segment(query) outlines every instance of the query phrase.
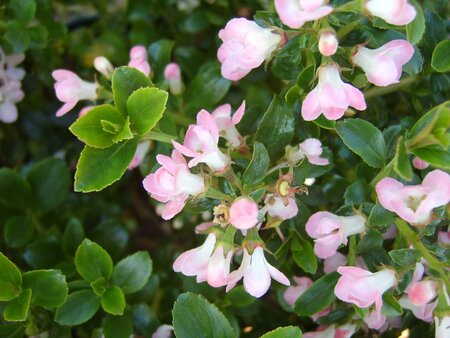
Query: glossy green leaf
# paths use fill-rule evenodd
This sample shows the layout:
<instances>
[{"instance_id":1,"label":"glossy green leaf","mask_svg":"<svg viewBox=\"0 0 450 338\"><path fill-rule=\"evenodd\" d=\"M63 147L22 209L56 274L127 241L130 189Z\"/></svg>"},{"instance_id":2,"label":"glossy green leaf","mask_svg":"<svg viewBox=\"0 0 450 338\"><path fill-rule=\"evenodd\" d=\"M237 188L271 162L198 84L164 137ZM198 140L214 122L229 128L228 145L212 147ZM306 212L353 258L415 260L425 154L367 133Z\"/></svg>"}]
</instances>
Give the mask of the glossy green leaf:
<instances>
[{"instance_id":1,"label":"glossy green leaf","mask_svg":"<svg viewBox=\"0 0 450 338\"><path fill-rule=\"evenodd\" d=\"M13 208L20 209L26 209L31 207L32 199L32 195L31 188L28 182L19 174L12 170L8 168L2 168L0 171L0 202L6 206Z\"/></svg>"},{"instance_id":2,"label":"glossy green leaf","mask_svg":"<svg viewBox=\"0 0 450 338\"><path fill-rule=\"evenodd\" d=\"M359 254L368 253L376 250L382 247L383 245L383 239L381 235L378 231L374 229L370 229L358 243L356 247L356 253Z\"/></svg>"},{"instance_id":3,"label":"glossy green leaf","mask_svg":"<svg viewBox=\"0 0 450 338\"><path fill-rule=\"evenodd\" d=\"M119 338L130 337L133 332L133 318L129 315L126 314L122 316L107 316L104 322L103 327L104 338Z\"/></svg>"},{"instance_id":4,"label":"glossy green leaf","mask_svg":"<svg viewBox=\"0 0 450 338\"><path fill-rule=\"evenodd\" d=\"M420 257L420 255L416 250L412 249L399 249L395 250L390 250L389 255L394 262L398 265L402 267L407 267L407 266L415 264L416 262Z\"/></svg>"},{"instance_id":5,"label":"glossy green leaf","mask_svg":"<svg viewBox=\"0 0 450 338\"><path fill-rule=\"evenodd\" d=\"M24 289L18 297L9 302L3 312L3 317L8 321L25 321L27 317L29 307L32 294L32 291L29 289Z\"/></svg>"},{"instance_id":6,"label":"glossy green leaf","mask_svg":"<svg viewBox=\"0 0 450 338\"><path fill-rule=\"evenodd\" d=\"M299 186L304 184L306 178L308 178L310 173L311 167L311 166L307 160L308 159L304 159L298 166L293 168L294 183Z\"/></svg>"},{"instance_id":7,"label":"glossy green leaf","mask_svg":"<svg viewBox=\"0 0 450 338\"><path fill-rule=\"evenodd\" d=\"M75 191L84 192L99 191L112 184L121 178L125 172L133 158L137 148L137 140L133 139L116 144L108 148L102 149L93 148L86 146L82 152L77 165L77 170L75 176Z\"/></svg>"},{"instance_id":8,"label":"glossy green leaf","mask_svg":"<svg viewBox=\"0 0 450 338\"><path fill-rule=\"evenodd\" d=\"M299 327L289 326L285 327L280 327L261 336L261 338L302 338L302 333Z\"/></svg>"},{"instance_id":9,"label":"glossy green leaf","mask_svg":"<svg viewBox=\"0 0 450 338\"><path fill-rule=\"evenodd\" d=\"M152 68L155 73L156 83L164 79L163 73L165 68L167 64L171 62L171 53L174 46L176 42L166 39L162 39L152 43L148 48L149 62L151 64Z\"/></svg>"},{"instance_id":10,"label":"glossy green leaf","mask_svg":"<svg viewBox=\"0 0 450 338\"><path fill-rule=\"evenodd\" d=\"M381 309L381 313L388 317L391 317L400 316L403 312L401 305L400 305L395 297L389 292L385 292L383 295L383 304Z\"/></svg>"},{"instance_id":11,"label":"glossy green leaf","mask_svg":"<svg viewBox=\"0 0 450 338\"><path fill-rule=\"evenodd\" d=\"M377 203L372 210L369 216L368 223L369 227L386 227L393 224L395 218L395 214L383 208L382 204Z\"/></svg>"},{"instance_id":12,"label":"glossy green leaf","mask_svg":"<svg viewBox=\"0 0 450 338\"><path fill-rule=\"evenodd\" d=\"M449 57L450 53L450 43L449 39L444 41L440 42L435 48L433 52L431 64L434 69L439 72L446 72L450 71L450 61Z\"/></svg>"},{"instance_id":13,"label":"glossy green leaf","mask_svg":"<svg viewBox=\"0 0 450 338\"><path fill-rule=\"evenodd\" d=\"M62 241L62 247L64 251L67 255L74 255L77 249L82 242L85 237L85 234L83 226L80 220L76 218L69 219L69 221L64 231Z\"/></svg>"},{"instance_id":14,"label":"glossy green leaf","mask_svg":"<svg viewBox=\"0 0 450 338\"><path fill-rule=\"evenodd\" d=\"M213 305L208 302L204 297L190 293L185 293L180 295L174 305L172 314L173 316L173 325L175 329L175 335L179 338L230 338L235 337L234 332L228 321L222 313Z\"/></svg>"},{"instance_id":15,"label":"glossy green leaf","mask_svg":"<svg viewBox=\"0 0 450 338\"><path fill-rule=\"evenodd\" d=\"M154 128L156 124L161 118L165 110L168 97L168 93L156 88L140 88L131 94L127 102L127 107L131 123L132 129L136 131L138 135L142 135Z\"/></svg>"},{"instance_id":16,"label":"glossy green leaf","mask_svg":"<svg viewBox=\"0 0 450 338\"><path fill-rule=\"evenodd\" d=\"M310 242L302 238L299 234L295 232L290 241L291 245L290 246L293 258L297 265L306 273L315 274L317 269L317 258L315 254L312 246Z\"/></svg>"},{"instance_id":17,"label":"glossy green leaf","mask_svg":"<svg viewBox=\"0 0 450 338\"><path fill-rule=\"evenodd\" d=\"M416 15L413 21L407 24L406 27L406 32L407 38L410 43L414 45L420 42L425 31L425 19L423 11L420 5L415 1L413 1L415 9L416 9Z\"/></svg>"},{"instance_id":18,"label":"glossy green leaf","mask_svg":"<svg viewBox=\"0 0 450 338\"><path fill-rule=\"evenodd\" d=\"M99 148L105 148L115 144L114 137L116 134L111 133L112 129L106 129L105 125L112 125L120 131L125 123L125 118L116 108L109 104L104 104L95 107L92 109L85 115L77 119L69 128L72 133L80 140L90 147Z\"/></svg>"},{"instance_id":19,"label":"glossy green leaf","mask_svg":"<svg viewBox=\"0 0 450 338\"><path fill-rule=\"evenodd\" d=\"M79 247L75 255L75 264L78 272L85 280L92 283L102 277L108 280L112 274L113 270L113 264L110 256L102 247L86 238Z\"/></svg>"},{"instance_id":20,"label":"glossy green leaf","mask_svg":"<svg viewBox=\"0 0 450 338\"><path fill-rule=\"evenodd\" d=\"M96 296L92 290L79 290L81 291L76 291L69 295L66 301L62 306L57 309L55 316L55 321L61 325L67 325L72 326L79 325L87 321L92 318L100 307L100 298Z\"/></svg>"},{"instance_id":21,"label":"glossy green leaf","mask_svg":"<svg viewBox=\"0 0 450 338\"><path fill-rule=\"evenodd\" d=\"M340 276L337 272L333 272L323 276L315 281L297 300L295 306L295 312L300 316L310 316L317 313L321 311L330 305L336 298L334 293L334 289L337 282Z\"/></svg>"},{"instance_id":22,"label":"glossy green leaf","mask_svg":"<svg viewBox=\"0 0 450 338\"><path fill-rule=\"evenodd\" d=\"M114 285L110 286L112 287L107 288L101 297L101 304L104 311L113 315L122 315L124 311L126 305L125 298L124 294L120 288Z\"/></svg>"},{"instance_id":23,"label":"glossy green leaf","mask_svg":"<svg viewBox=\"0 0 450 338\"><path fill-rule=\"evenodd\" d=\"M22 276L20 272L16 266L4 255L0 251L0 301L8 301L16 297L20 293L22 281Z\"/></svg>"},{"instance_id":24,"label":"glossy green leaf","mask_svg":"<svg viewBox=\"0 0 450 338\"><path fill-rule=\"evenodd\" d=\"M23 287L32 290L31 304L48 308L60 307L66 301L68 294L68 288L65 277L59 270L34 270L23 274Z\"/></svg>"},{"instance_id":25,"label":"glossy green leaf","mask_svg":"<svg viewBox=\"0 0 450 338\"><path fill-rule=\"evenodd\" d=\"M399 137L397 144L394 159L394 171L404 179L411 182L413 173L412 168L407 152L404 142L403 137Z\"/></svg>"},{"instance_id":26,"label":"glossy green leaf","mask_svg":"<svg viewBox=\"0 0 450 338\"><path fill-rule=\"evenodd\" d=\"M152 271L152 261L147 252L141 251L129 256L118 262L113 271L111 282L121 288L124 293L126 294L135 292L143 288L146 283L147 283Z\"/></svg>"},{"instance_id":27,"label":"glossy green leaf","mask_svg":"<svg viewBox=\"0 0 450 338\"><path fill-rule=\"evenodd\" d=\"M127 66L123 66L116 69L112 77L112 87L115 107L121 112L123 116L127 116L127 101L130 95L136 90L142 87L148 87L152 86L152 82L150 80L145 74L138 70L132 67Z\"/></svg>"},{"instance_id":28,"label":"glossy green leaf","mask_svg":"<svg viewBox=\"0 0 450 338\"><path fill-rule=\"evenodd\" d=\"M355 118L337 122L336 131L347 147L357 154L369 165L376 168L381 168L384 166L386 159L386 145L382 133L374 126L370 123L364 120Z\"/></svg>"},{"instance_id":29,"label":"glossy green leaf","mask_svg":"<svg viewBox=\"0 0 450 338\"><path fill-rule=\"evenodd\" d=\"M33 220L30 216L16 216L8 219L5 224L4 231L4 240L8 247L15 248L19 248L25 246L33 237L34 232L35 228Z\"/></svg>"},{"instance_id":30,"label":"glossy green leaf","mask_svg":"<svg viewBox=\"0 0 450 338\"><path fill-rule=\"evenodd\" d=\"M366 201L368 198L370 194L371 190L368 184L364 181L359 179L354 182L348 186L344 193L344 200L346 205L357 205L362 203Z\"/></svg>"},{"instance_id":31,"label":"glossy green leaf","mask_svg":"<svg viewBox=\"0 0 450 338\"><path fill-rule=\"evenodd\" d=\"M246 186L250 187L255 186L262 182L267 172L269 166L270 160L268 153L266 149L263 144L259 142L255 142L253 150L253 156L242 177L242 183Z\"/></svg>"}]
</instances>

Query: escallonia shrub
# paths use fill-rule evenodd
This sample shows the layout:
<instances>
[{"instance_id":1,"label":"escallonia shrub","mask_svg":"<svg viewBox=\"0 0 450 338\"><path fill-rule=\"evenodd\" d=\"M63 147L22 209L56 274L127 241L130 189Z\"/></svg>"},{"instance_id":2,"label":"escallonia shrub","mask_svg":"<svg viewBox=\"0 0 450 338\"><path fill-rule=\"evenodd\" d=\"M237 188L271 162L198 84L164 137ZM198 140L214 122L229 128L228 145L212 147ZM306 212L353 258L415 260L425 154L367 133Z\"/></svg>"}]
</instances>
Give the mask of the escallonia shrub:
<instances>
[{"instance_id":1,"label":"escallonia shrub","mask_svg":"<svg viewBox=\"0 0 450 338\"><path fill-rule=\"evenodd\" d=\"M384 0L165 1L91 2L84 1L10 0L0 7L0 158L3 166L0 170L0 337L208 337L323 338L364 337L450 337L450 236L448 219L450 196L450 49L446 1Z\"/></svg>"}]
</instances>

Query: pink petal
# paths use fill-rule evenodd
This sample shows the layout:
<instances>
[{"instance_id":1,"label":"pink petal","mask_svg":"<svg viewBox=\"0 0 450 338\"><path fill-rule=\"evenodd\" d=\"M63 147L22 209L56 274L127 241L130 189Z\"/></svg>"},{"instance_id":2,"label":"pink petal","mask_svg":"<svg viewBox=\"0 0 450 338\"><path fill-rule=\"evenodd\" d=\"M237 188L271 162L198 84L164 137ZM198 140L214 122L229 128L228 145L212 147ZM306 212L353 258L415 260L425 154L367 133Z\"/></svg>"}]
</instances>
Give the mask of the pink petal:
<instances>
[{"instance_id":1,"label":"pink petal","mask_svg":"<svg viewBox=\"0 0 450 338\"><path fill-rule=\"evenodd\" d=\"M321 112L321 109L317 95L317 88L315 88L309 93L307 95L304 101L303 102L301 110L301 114L304 120L307 121L311 121L316 119L320 116Z\"/></svg>"}]
</instances>

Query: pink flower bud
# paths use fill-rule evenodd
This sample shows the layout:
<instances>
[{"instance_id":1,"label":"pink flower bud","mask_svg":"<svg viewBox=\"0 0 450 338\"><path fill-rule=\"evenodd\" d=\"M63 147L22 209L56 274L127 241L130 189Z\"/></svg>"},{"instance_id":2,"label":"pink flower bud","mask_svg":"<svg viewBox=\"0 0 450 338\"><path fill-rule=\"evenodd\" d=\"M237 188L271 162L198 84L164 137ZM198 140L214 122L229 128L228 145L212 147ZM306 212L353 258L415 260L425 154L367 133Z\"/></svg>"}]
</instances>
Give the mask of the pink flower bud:
<instances>
[{"instance_id":1,"label":"pink flower bud","mask_svg":"<svg viewBox=\"0 0 450 338\"><path fill-rule=\"evenodd\" d=\"M145 47L143 46L137 45L139 46L135 46L131 49L129 54L130 58L128 65L129 66L137 69L143 73L147 76L149 76L151 71L151 68L149 62L148 64L147 55L147 51Z\"/></svg>"},{"instance_id":2,"label":"pink flower bud","mask_svg":"<svg viewBox=\"0 0 450 338\"><path fill-rule=\"evenodd\" d=\"M439 231L438 234L438 243L440 246L449 247L450 245L450 231Z\"/></svg>"},{"instance_id":3,"label":"pink flower bud","mask_svg":"<svg viewBox=\"0 0 450 338\"><path fill-rule=\"evenodd\" d=\"M164 76L166 80L169 84L169 88L172 94L177 95L181 94L184 90L184 85L181 78L181 70L178 64L174 63L169 63L166 67L164 71Z\"/></svg>"},{"instance_id":4,"label":"pink flower bud","mask_svg":"<svg viewBox=\"0 0 450 338\"><path fill-rule=\"evenodd\" d=\"M450 200L450 175L440 170L433 170L426 175L421 185L413 185L405 186L400 182L394 179L387 177L383 178L376 186L376 190L380 204L386 209L396 213L403 219L413 225L427 225L431 220L432 210L437 207L448 204Z\"/></svg>"},{"instance_id":5,"label":"pink flower bud","mask_svg":"<svg viewBox=\"0 0 450 338\"><path fill-rule=\"evenodd\" d=\"M412 304L416 306L421 306L426 304L430 302L435 298L436 298L437 294L438 283L434 281L428 280L422 280L414 283L408 287L408 297Z\"/></svg>"},{"instance_id":6,"label":"pink flower bud","mask_svg":"<svg viewBox=\"0 0 450 338\"><path fill-rule=\"evenodd\" d=\"M366 105L364 96L360 90L347 83L345 83L341 80L339 72L339 66L336 64L329 64L319 68L318 72L319 80L318 85L308 94L303 102L301 113L304 120L309 121L317 119L322 112L328 120L336 120L342 117L349 106L359 110L366 110Z\"/></svg>"},{"instance_id":7,"label":"pink flower bud","mask_svg":"<svg viewBox=\"0 0 450 338\"><path fill-rule=\"evenodd\" d=\"M335 54L337 50L338 46L338 42L335 32L326 31L322 33L321 34L319 38L318 47L320 53L325 56L331 56Z\"/></svg>"},{"instance_id":8,"label":"pink flower bud","mask_svg":"<svg viewBox=\"0 0 450 338\"><path fill-rule=\"evenodd\" d=\"M369 49L365 47L359 46L356 53L351 58L354 63L363 69L367 77L368 81L378 86L387 86L391 84L399 82L402 74L402 68L412 57L414 53L414 48L407 40L393 40L376 49Z\"/></svg>"},{"instance_id":9,"label":"pink flower bud","mask_svg":"<svg viewBox=\"0 0 450 338\"><path fill-rule=\"evenodd\" d=\"M241 197L234 201L229 210L229 222L235 227L242 230L250 229L251 228L258 224L258 206L254 201L249 198L245 197Z\"/></svg>"},{"instance_id":10,"label":"pink flower bud","mask_svg":"<svg viewBox=\"0 0 450 338\"><path fill-rule=\"evenodd\" d=\"M421 158L415 157L414 158L412 161L413 166L417 169L422 170L423 170L429 167L429 163L426 162L426 161L419 159Z\"/></svg>"},{"instance_id":11,"label":"pink flower bud","mask_svg":"<svg viewBox=\"0 0 450 338\"><path fill-rule=\"evenodd\" d=\"M281 41L281 36L277 34L272 33L271 29L262 28L253 21L248 20L244 18L237 18L229 21L224 29L220 30L219 37L224 43L218 48L217 56L222 65L221 68L222 76L227 79L236 81L247 75L251 70L260 66L264 61L269 59L273 51L275 51Z\"/></svg>"},{"instance_id":12,"label":"pink flower bud","mask_svg":"<svg viewBox=\"0 0 450 338\"><path fill-rule=\"evenodd\" d=\"M291 28L297 29L303 26L305 22L317 20L329 14L334 9L330 6L326 6L327 1L323 0L275 0L275 8L282 22Z\"/></svg>"},{"instance_id":13,"label":"pink flower bud","mask_svg":"<svg viewBox=\"0 0 450 338\"><path fill-rule=\"evenodd\" d=\"M374 16L380 17L388 23L395 25L405 25L413 21L416 15L416 11L414 7L406 2L408 0L369 0L366 4L367 10Z\"/></svg>"},{"instance_id":14,"label":"pink flower bud","mask_svg":"<svg viewBox=\"0 0 450 338\"><path fill-rule=\"evenodd\" d=\"M108 79L110 79L114 71L114 67L111 63L106 57L102 56L99 56L94 59L94 68L104 76Z\"/></svg>"}]
</instances>

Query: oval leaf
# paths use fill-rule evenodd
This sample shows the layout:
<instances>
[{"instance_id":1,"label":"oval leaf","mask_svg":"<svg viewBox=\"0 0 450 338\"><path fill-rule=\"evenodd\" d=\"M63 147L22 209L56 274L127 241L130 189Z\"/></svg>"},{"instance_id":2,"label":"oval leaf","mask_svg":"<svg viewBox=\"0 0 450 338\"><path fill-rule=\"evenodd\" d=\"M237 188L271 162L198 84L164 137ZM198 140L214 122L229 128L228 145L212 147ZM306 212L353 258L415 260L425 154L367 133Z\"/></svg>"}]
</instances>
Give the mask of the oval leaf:
<instances>
[{"instance_id":1,"label":"oval leaf","mask_svg":"<svg viewBox=\"0 0 450 338\"><path fill-rule=\"evenodd\" d=\"M143 288L148 281L152 271L152 261L147 252L141 251L127 257L120 261L114 268L111 281L115 285L121 288L124 293L126 294L135 292Z\"/></svg>"},{"instance_id":2,"label":"oval leaf","mask_svg":"<svg viewBox=\"0 0 450 338\"><path fill-rule=\"evenodd\" d=\"M266 149L262 143L255 141L253 151L253 156L251 161L247 167L243 175L242 180L244 186L253 186L257 185L262 182L267 172L270 160L268 153Z\"/></svg>"},{"instance_id":3,"label":"oval leaf","mask_svg":"<svg viewBox=\"0 0 450 338\"><path fill-rule=\"evenodd\" d=\"M285 327L280 327L261 336L261 338L302 338L302 333L299 327L289 326Z\"/></svg>"},{"instance_id":4,"label":"oval leaf","mask_svg":"<svg viewBox=\"0 0 450 338\"><path fill-rule=\"evenodd\" d=\"M9 302L5 309L3 313L3 317L8 321L25 321L27 317L29 307L32 294L32 291L29 289L25 289L18 297Z\"/></svg>"},{"instance_id":5,"label":"oval leaf","mask_svg":"<svg viewBox=\"0 0 450 338\"><path fill-rule=\"evenodd\" d=\"M72 326L81 324L91 319L100 307L100 298L98 298L92 290L81 290L73 293L69 295L66 301L62 306L57 309L55 317L56 322L62 325L68 325Z\"/></svg>"},{"instance_id":6,"label":"oval leaf","mask_svg":"<svg viewBox=\"0 0 450 338\"><path fill-rule=\"evenodd\" d=\"M23 287L31 289L32 293L31 304L34 305L50 308L61 306L66 301L68 294L68 288L65 277L59 270L34 270L23 274Z\"/></svg>"},{"instance_id":7,"label":"oval leaf","mask_svg":"<svg viewBox=\"0 0 450 338\"><path fill-rule=\"evenodd\" d=\"M101 298L101 304L104 311L113 315L122 315L124 311L126 304L124 295L122 291L119 287L113 285L107 289L103 294Z\"/></svg>"},{"instance_id":8,"label":"oval leaf","mask_svg":"<svg viewBox=\"0 0 450 338\"><path fill-rule=\"evenodd\" d=\"M22 280L22 276L20 272L16 266L4 255L0 251L0 301L8 301L16 297L19 293L21 288Z\"/></svg>"},{"instance_id":9,"label":"oval leaf","mask_svg":"<svg viewBox=\"0 0 450 338\"><path fill-rule=\"evenodd\" d=\"M102 247L86 238L79 247L75 255L75 264L78 272L85 280L91 283L96 281L102 277L106 280L108 280L112 273L113 269L113 264L110 256Z\"/></svg>"}]
</instances>

